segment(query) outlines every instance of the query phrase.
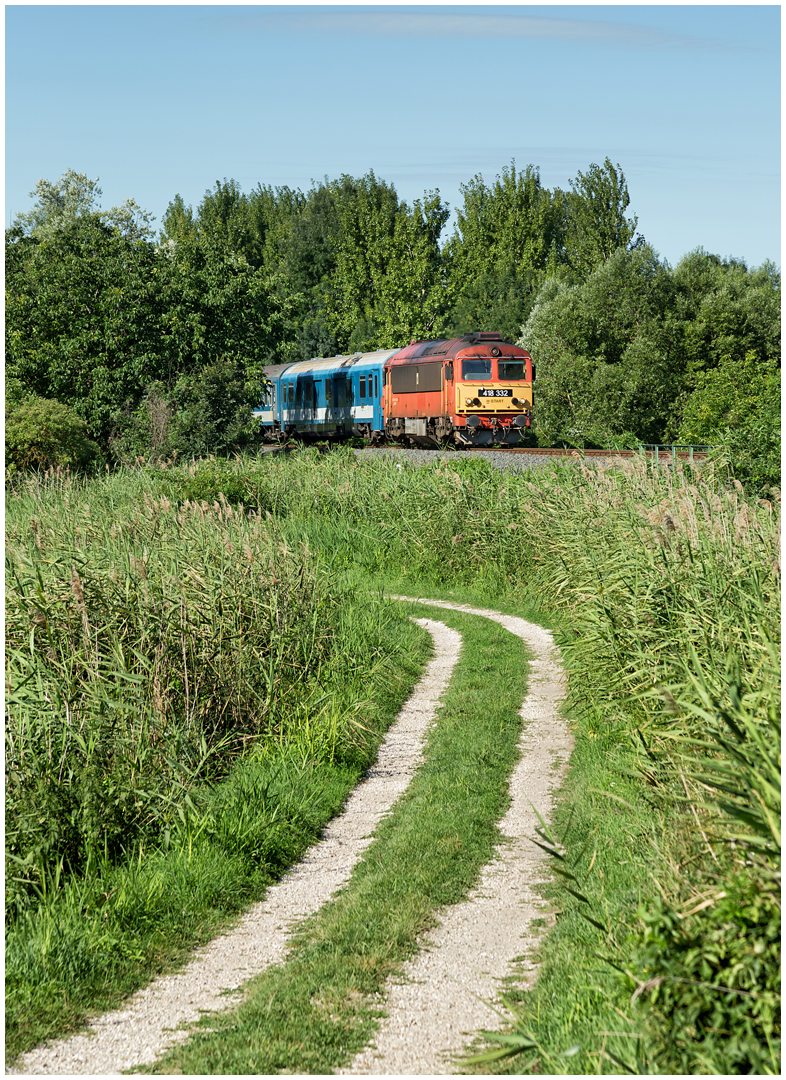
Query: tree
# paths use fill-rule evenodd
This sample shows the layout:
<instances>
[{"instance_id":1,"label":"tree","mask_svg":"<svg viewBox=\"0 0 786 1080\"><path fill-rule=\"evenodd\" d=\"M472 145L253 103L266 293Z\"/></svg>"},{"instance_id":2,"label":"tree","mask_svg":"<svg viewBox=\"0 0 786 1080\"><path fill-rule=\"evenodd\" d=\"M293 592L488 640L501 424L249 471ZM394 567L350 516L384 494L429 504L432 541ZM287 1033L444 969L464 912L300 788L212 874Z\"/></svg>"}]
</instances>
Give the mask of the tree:
<instances>
[{"instance_id":1,"label":"tree","mask_svg":"<svg viewBox=\"0 0 786 1080\"><path fill-rule=\"evenodd\" d=\"M780 486L781 449L780 445L781 411L780 364L773 358L761 359L754 350L748 350L742 359L734 355L724 355L717 366L695 373L692 392L685 405L678 437L681 442L725 447L735 476L765 494L772 485Z\"/></svg>"},{"instance_id":2,"label":"tree","mask_svg":"<svg viewBox=\"0 0 786 1080\"><path fill-rule=\"evenodd\" d=\"M536 415L539 435L546 441L561 438L604 445L612 438L637 438L644 442L715 441L722 432L737 432L750 422L767 445L772 445L773 424L755 419L763 417L775 395L771 385L780 364L780 276L771 264L749 271L743 263L722 260L701 250L687 255L674 270L659 262L649 245L619 249L581 282L547 281L522 332L521 343L530 350L538 366Z\"/></svg>"},{"instance_id":3,"label":"tree","mask_svg":"<svg viewBox=\"0 0 786 1080\"><path fill-rule=\"evenodd\" d=\"M661 442L684 379L684 360L670 339L660 332L664 316L672 301L674 290L667 267L662 266L649 246L630 251L619 249L608 261L601 263L585 282L570 284L553 279L545 284L522 331L520 343L530 351L537 365L536 413L538 437L548 444L562 438L579 445L608 445L610 439L636 438L646 442Z\"/></svg>"},{"instance_id":4,"label":"tree","mask_svg":"<svg viewBox=\"0 0 786 1080\"><path fill-rule=\"evenodd\" d=\"M70 227L78 219L93 216L128 239L151 238L155 231L149 226L153 216L140 208L133 198L128 199L118 207L113 207L107 211L99 211L95 205L102 193L97 179L91 180L85 175L69 169L62 175L56 184L41 178L29 197L39 200L32 210L17 215L12 226L26 235L41 239L51 236L57 229Z\"/></svg>"},{"instance_id":5,"label":"tree","mask_svg":"<svg viewBox=\"0 0 786 1080\"><path fill-rule=\"evenodd\" d=\"M463 207L457 211L457 226L450 243L454 271L459 275L462 285L470 278L487 273L520 272L545 269L554 250L558 250L563 243L564 214L561 193L554 194L542 186L538 168L530 165L517 173L514 161L499 174L492 186L487 186L480 174L460 186L464 199Z\"/></svg>"},{"instance_id":6,"label":"tree","mask_svg":"<svg viewBox=\"0 0 786 1080\"><path fill-rule=\"evenodd\" d=\"M88 436L85 424L70 407L57 401L26 394L20 397L14 396L6 402L5 417L5 466L13 472L24 470L44 470L51 467L75 469L84 468L92 464L98 456L98 447Z\"/></svg>"},{"instance_id":7,"label":"tree","mask_svg":"<svg viewBox=\"0 0 786 1080\"><path fill-rule=\"evenodd\" d=\"M444 278L439 238L450 211L437 192L427 193L411 207L400 202L393 186L378 180L371 172L359 180L345 175L332 185L337 211L337 232L335 236L335 267L325 284L324 309L326 320L341 349L357 350L401 346L413 337L435 336L442 330L449 305L449 290Z\"/></svg>"},{"instance_id":8,"label":"tree","mask_svg":"<svg viewBox=\"0 0 786 1080\"><path fill-rule=\"evenodd\" d=\"M460 333L476 328L498 329L513 340L528 315L538 289L548 272L555 272L562 259L565 222L565 199L559 190L552 192L542 186L537 167L530 165L518 172L513 161L488 187L479 173L461 188L465 203L458 211L456 228L447 246L449 273L458 295L451 316L453 332Z\"/></svg>"},{"instance_id":9,"label":"tree","mask_svg":"<svg viewBox=\"0 0 786 1080\"><path fill-rule=\"evenodd\" d=\"M616 168L607 156L602 167L592 162L586 173L578 172L576 178L570 181L571 191L567 197L567 219L566 254L569 264L582 277L586 277L602 263L608 260L619 250L629 250L641 247L645 239L636 233L637 217L626 218L624 214L630 202L627 184L619 163Z\"/></svg>"},{"instance_id":10,"label":"tree","mask_svg":"<svg viewBox=\"0 0 786 1080\"><path fill-rule=\"evenodd\" d=\"M31 393L72 406L86 423L91 437L105 444L115 410L126 400L137 400L148 381L166 374L168 357L161 347L160 316L161 276L168 269L148 242L126 238L106 225L96 213L83 214L33 238L21 235L19 230L11 230L6 236L6 367Z\"/></svg>"},{"instance_id":11,"label":"tree","mask_svg":"<svg viewBox=\"0 0 786 1080\"><path fill-rule=\"evenodd\" d=\"M157 247L144 240L129 240L89 213L37 240L12 229L6 236L6 324L7 370L30 392L71 405L86 423L90 435L106 448L122 419L136 409L151 382L173 386L182 374L195 375L224 356L242 365L248 380L259 384L261 368L273 359L291 312L263 272L254 270L245 259L207 237L187 236L173 246Z\"/></svg>"}]
</instances>

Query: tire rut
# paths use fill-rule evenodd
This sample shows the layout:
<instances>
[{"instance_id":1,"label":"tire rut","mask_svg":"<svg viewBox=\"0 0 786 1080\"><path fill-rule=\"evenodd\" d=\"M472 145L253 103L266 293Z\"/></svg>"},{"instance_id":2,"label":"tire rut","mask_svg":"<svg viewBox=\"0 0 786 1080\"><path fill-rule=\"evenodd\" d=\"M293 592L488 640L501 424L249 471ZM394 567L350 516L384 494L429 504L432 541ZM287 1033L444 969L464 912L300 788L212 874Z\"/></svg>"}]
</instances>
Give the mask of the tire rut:
<instances>
[{"instance_id":1,"label":"tire rut","mask_svg":"<svg viewBox=\"0 0 786 1080\"><path fill-rule=\"evenodd\" d=\"M544 914L537 888L546 875L546 856L531 840L539 824L534 807L547 822L551 816L554 794L564 775L572 747L572 737L565 721L559 717L559 706L564 697L565 675L550 631L522 619L464 605L421 599L419 603L462 611L492 619L522 639L531 651L529 690L519 713L525 721L519 744L522 754L510 780L511 806L499 826L505 839L496 849L496 858L483 869L479 884L465 900L445 910L437 928L424 935L419 952L404 966L403 978L391 980L386 989L387 1018L383 1021L373 1044L356 1056L344 1075L449 1075L462 1071L457 1056L465 1053L480 1031L500 1029L506 1021L495 1006L506 976L512 975L520 988L532 987L538 970L532 958L539 942L531 922Z\"/></svg>"},{"instance_id":2,"label":"tire rut","mask_svg":"<svg viewBox=\"0 0 786 1080\"><path fill-rule=\"evenodd\" d=\"M423 937L420 952L405 965L403 978L391 981L386 989L387 1015L372 1045L357 1055L343 1074L433 1075L459 1072L456 1060L480 1030L499 1028L504 1022L493 1007L505 977L515 972L519 986L535 983L536 965L527 959L538 943L530 924L543 911L536 887L545 877L544 855L531 841L538 823L533 804L547 821L572 748L570 732L557 713L564 694L564 675L550 631L517 617L445 601L392 597L490 618L521 638L531 651L529 690L519 714L526 721L520 741L521 757L510 779L511 806L499 826L505 838L468 899L444 911L438 926ZM345 810L326 827L323 837L232 929L198 952L183 971L159 978L132 996L123 1008L94 1019L86 1032L27 1051L8 1072L41 1075L117 1074L137 1066L153 1064L169 1048L189 1038L188 1026L206 1013L224 1011L240 1001L244 984L271 964L285 962L289 937L300 921L318 910L349 878L377 826L403 793L422 758L423 743L459 655L461 635L433 619L416 619L433 635L435 654L381 746L378 758L347 802Z\"/></svg>"}]
</instances>

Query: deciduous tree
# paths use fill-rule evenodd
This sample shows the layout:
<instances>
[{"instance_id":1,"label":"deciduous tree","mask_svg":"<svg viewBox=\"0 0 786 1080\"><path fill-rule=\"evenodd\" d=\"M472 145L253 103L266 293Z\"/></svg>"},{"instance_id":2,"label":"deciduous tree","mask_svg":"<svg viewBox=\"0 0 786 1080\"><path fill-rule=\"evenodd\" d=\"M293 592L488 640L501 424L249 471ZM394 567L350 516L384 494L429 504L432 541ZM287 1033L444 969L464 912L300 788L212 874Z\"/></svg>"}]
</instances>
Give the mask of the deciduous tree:
<instances>
[{"instance_id":1,"label":"deciduous tree","mask_svg":"<svg viewBox=\"0 0 786 1080\"><path fill-rule=\"evenodd\" d=\"M627 183L619 164L615 167L607 156L602 167L593 162L585 173L578 172L576 178L570 181L571 191L568 195L567 233L565 242L567 259L572 268L582 277L587 277L598 266L612 257L617 251L634 249L644 244L644 239L636 233L637 217L626 218L625 214L630 202Z\"/></svg>"}]
</instances>

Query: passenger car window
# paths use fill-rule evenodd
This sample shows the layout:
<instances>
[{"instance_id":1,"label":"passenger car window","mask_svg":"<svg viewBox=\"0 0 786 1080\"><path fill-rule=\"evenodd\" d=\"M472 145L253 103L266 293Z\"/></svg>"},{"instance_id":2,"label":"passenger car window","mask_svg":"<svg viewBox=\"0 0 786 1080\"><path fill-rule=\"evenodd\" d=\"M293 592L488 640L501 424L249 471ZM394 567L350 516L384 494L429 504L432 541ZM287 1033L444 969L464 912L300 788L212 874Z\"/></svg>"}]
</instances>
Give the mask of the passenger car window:
<instances>
[{"instance_id":1,"label":"passenger car window","mask_svg":"<svg viewBox=\"0 0 786 1080\"><path fill-rule=\"evenodd\" d=\"M359 397L366 397L366 375L359 375Z\"/></svg>"}]
</instances>

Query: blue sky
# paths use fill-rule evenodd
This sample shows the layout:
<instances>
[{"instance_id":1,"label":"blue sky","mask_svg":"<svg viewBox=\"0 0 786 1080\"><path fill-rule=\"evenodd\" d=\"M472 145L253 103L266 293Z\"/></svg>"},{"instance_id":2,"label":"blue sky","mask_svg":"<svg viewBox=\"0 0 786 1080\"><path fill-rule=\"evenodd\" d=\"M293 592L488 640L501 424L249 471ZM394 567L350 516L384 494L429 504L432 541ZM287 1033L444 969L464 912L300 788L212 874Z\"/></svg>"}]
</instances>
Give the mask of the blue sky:
<instances>
[{"instance_id":1,"label":"blue sky","mask_svg":"<svg viewBox=\"0 0 786 1080\"><path fill-rule=\"evenodd\" d=\"M538 165L545 186L568 188L571 177L609 156L625 173L639 230L671 265L697 246L758 265L768 258L780 265L780 5L579 5L43 6L6 6L6 163L5 222L33 204L28 195L40 177L56 180L68 167L100 179L105 208L132 197L159 220L176 192L195 207L217 179L234 177L246 192L260 183L308 189L312 180L375 171L409 201L436 187L451 206L461 205L460 184L480 172L488 183L514 158L517 166Z\"/></svg>"}]
</instances>

